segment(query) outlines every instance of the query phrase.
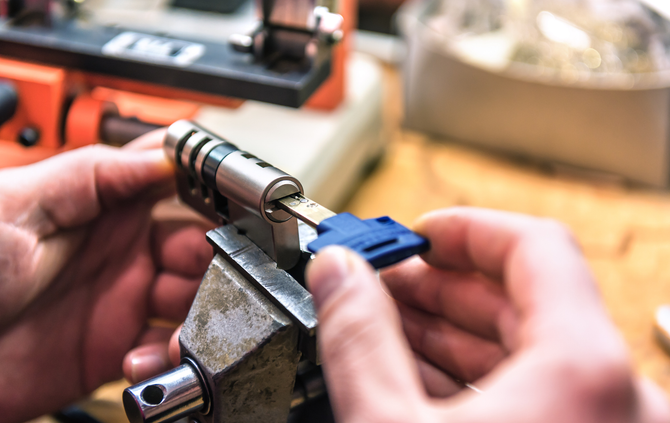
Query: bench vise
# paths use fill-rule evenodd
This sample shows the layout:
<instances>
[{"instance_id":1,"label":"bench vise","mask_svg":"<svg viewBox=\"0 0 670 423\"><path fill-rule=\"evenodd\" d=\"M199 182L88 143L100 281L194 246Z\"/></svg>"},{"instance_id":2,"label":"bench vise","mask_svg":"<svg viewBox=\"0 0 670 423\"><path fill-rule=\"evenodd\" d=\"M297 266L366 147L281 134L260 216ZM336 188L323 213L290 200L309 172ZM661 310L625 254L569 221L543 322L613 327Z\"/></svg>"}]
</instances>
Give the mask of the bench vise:
<instances>
[{"instance_id":1,"label":"bench vise","mask_svg":"<svg viewBox=\"0 0 670 423\"><path fill-rule=\"evenodd\" d=\"M214 250L214 257L202 281L179 338L182 361L179 367L126 389L123 395L124 408L131 423L168 423L187 416L198 423L264 422L286 422L292 408L318 397L325 392L316 344L317 317L311 295L305 288L303 278L304 268L311 255L305 249L305 243L317 237L312 228L298 223L297 219L274 205L275 200L303 192L302 184L293 177L189 121L181 120L169 127L164 143L165 152L176 165L178 194L182 201L222 226L207 233L207 238Z\"/></svg>"}]
</instances>

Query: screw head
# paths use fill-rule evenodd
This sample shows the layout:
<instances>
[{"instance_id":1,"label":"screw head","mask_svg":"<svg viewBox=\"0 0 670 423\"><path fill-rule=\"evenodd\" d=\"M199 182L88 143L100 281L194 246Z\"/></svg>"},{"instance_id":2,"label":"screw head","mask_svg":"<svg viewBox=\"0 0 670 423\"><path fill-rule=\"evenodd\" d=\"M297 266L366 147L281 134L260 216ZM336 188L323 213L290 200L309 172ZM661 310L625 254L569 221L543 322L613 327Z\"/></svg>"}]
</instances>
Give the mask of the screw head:
<instances>
[{"instance_id":1,"label":"screw head","mask_svg":"<svg viewBox=\"0 0 670 423\"><path fill-rule=\"evenodd\" d=\"M17 141L24 146L28 147L32 147L38 143L40 138L40 134L39 130L33 127L24 127L19 133L17 137Z\"/></svg>"},{"instance_id":2,"label":"screw head","mask_svg":"<svg viewBox=\"0 0 670 423\"><path fill-rule=\"evenodd\" d=\"M249 53L253 52L253 38L247 35L234 34L229 37L229 43L233 48L236 51L244 53Z\"/></svg>"}]
</instances>

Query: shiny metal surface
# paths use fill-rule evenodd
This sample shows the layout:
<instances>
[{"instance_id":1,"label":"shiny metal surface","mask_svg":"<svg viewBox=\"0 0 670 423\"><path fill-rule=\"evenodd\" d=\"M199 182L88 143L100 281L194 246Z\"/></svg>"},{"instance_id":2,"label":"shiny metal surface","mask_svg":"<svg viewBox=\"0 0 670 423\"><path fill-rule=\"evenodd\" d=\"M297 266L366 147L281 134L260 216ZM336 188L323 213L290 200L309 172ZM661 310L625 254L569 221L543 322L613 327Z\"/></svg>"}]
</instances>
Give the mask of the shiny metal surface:
<instances>
[{"instance_id":1,"label":"shiny metal surface","mask_svg":"<svg viewBox=\"0 0 670 423\"><path fill-rule=\"evenodd\" d=\"M203 396L203 388L196 369L190 364L186 363L174 369L153 378L127 388L123 394L123 402L126 414L131 423L169 423L202 409L206 405Z\"/></svg>"},{"instance_id":2,"label":"shiny metal surface","mask_svg":"<svg viewBox=\"0 0 670 423\"><path fill-rule=\"evenodd\" d=\"M292 215L311 226L315 227L324 220L337 214L334 212L305 197L300 194L293 194L275 201L275 204L281 209Z\"/></svg>"},{"instance_id":3,"label":"shiny metal surface","mask_svg":"<svg viewBox=\"0 0 670 423\"><path fill-rule=\"evenodd\" d=\"M224 144L224 141L218 139L214 139L214 140L207 142L198 152L196 156L194 165L196 176L200 181L204 183L204 181L202 178L202 168L205 160L208 154L215 148L220 145Z\"/></svg>"},{"instance_id":4,"label":"shiny metal surface","mask_svg":"<svg viewBox=\"0 0 670 423\"><path fill-rule=\"evenodd\" d=\"M183 145L180 156L180 160L182 168L193 177L201 181L202 177L198 178L195 173L195 155L192 153L197 153L203 145L213 140L213 136L204 131L198 131L189 137Z\"/></svg>"},{"instance_id":5,"label":"shiny metal surface","mask_svg":"<svg viewBox=\"0 0 670 423\"><path fill-rule=\"evenodd\" d=\"M228 206L230 222L237 228L237 231L243 234L254 244L260 248L274 262L276 267L280 269L290 269L294 267L300 259L301 253L299 247L299 232L297 226L297 220L292 218L286 222L280 223L269 222L261 218L234 202L229 202Z\"/></svg>"},{"instance_id":6,"label":"shiny metal surface","mask_svg":"<svg viewBox=\"0 0 670 423\"><path fill-rule=\"evenodd\" d=\"M292 181L283 181L274 185L266 194L266 201L264 208L267 217L273 222L284 222L292 218L292 215L281 209L276 207L275 200L285 197L295 192L295 187Z\"/></svg>"},{"instance_id":7,"label":"shiny metal surface","mask_svg":"<svg viewBox=\"0 0 670 423\"><path fill-rule=\"evenodd\" d=\"M318 321L311 294L290 275L286 272L276 267L274 262L257 246L246 237L242 235L232 226L224 226L208 232L207 237L211 244L269 299L283 312L300 327L302 331L311 336L315 334Z\"/></svg>"},{"instance_id":8,"label":"shiny metal surface","mask_svg":"<svg viewBox=\"0 0 670 423\"><path fill-rule=\"evenodd\" d=\"M252 213L271 223L272 221L265 211L265 204L275 199L267 196L276 185L285 181L281 194L287 195L298 192L303 193L302 185L297 179L278 169L249 153L242 151L236 151L226 156L217 170L216 183L218 191L224 196L237 203Z\"/></svg>"},{"instance_id":9,"label":"shiny metal surface","mask_svg":"<svg viewBox=\"0 0 670 423\"><path fill-rule=\"evenodd\" d=\"M166 155L173 163L177 163L176 154L180 141L182 141L184 137L190 134L195 130L194 124L186 120L179 120L168 127L167 133L163 143L163 149Z\"/></svg>"}]
</instances>

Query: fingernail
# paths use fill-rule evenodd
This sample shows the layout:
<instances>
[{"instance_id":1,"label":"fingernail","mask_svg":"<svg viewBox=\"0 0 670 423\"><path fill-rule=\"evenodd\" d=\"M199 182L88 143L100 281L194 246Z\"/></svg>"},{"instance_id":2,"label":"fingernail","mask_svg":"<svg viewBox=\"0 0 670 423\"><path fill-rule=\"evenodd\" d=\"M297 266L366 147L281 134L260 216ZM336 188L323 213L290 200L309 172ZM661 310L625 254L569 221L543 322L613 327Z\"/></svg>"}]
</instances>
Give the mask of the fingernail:
<instances>
[{"instance_id":1,"label":"fingernail","mask_svg":"<svg viewBox=\"0 0 670 423\"><path fill-rule=\"evenodd\" d=\"M138 354L130 357L132 382L135 383L146 379L164 371L169 367L163 356L159 354Z\"/></svg>"},{"instance_id":2,"label":"fingernail","mask_svg":"<svg viewBox=\"0 0 670 423\"><path fill-rule=\"evenodd\" d=\"M411 230L417 233L423 234L425 231L426 222L428 218L428 214L423 214L425 215L420 216L413 222L411 226Z\"/></svg>"},{"instance_id":3,"label":"fingernail","mask_svg":"<svg viewBox=\"0 0 670 423\"><path fill-rule=\"evenodd\" d=\"M346 249L339 247L329 247L320 252L309 266L307 273L307 278L310 290L312 294L316 308L319 309L332 294L336 290L343 285L347 278L353 271L350 254Z\"/></svg>"}]
</instances>

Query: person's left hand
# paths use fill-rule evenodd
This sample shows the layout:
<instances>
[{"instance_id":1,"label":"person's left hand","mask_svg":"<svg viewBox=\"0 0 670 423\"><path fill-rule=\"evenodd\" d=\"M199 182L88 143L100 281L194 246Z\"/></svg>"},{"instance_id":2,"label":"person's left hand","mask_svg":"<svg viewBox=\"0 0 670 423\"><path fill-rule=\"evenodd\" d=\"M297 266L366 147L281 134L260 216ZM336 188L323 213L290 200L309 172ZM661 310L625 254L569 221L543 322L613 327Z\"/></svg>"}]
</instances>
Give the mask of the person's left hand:
<instances>
[{"instance_id":1,"label":"person's left hand","mask_svg":"<svg viewBox=\"0 0 670 423\"><path fill-rule=\"evenodd\" d=\"M147 319L156 318L178 321L185 318L202 276L213 254L205 239L203 224L179 221L155 221L150 213L156 201L174 192L173 169L161 150L151 149L159 146L165 132L159 129L121 149L100 146L88 147L63 154L33 165L0 171L0 364L0 412L3 422L20 422L53 411L85 395L104 383L121 377L123 360L126 354L125 370L130 379L139 380L172 367L167 356L167 343L173 330L149 327Z\"/></svg>"}]
</instances>

